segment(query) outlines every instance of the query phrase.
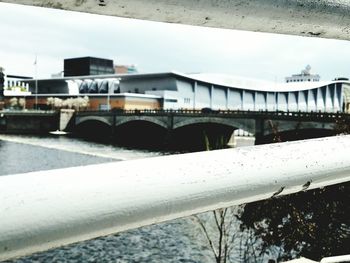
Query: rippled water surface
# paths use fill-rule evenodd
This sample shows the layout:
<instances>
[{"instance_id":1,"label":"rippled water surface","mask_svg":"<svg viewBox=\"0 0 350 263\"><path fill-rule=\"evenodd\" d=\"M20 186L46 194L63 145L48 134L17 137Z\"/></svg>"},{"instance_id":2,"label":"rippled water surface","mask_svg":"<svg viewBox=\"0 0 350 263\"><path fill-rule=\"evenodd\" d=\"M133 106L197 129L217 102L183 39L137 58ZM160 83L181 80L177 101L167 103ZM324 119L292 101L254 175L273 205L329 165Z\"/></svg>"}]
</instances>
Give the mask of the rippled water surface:
<instances>
[{"instance_id":1,"label":"rippled water surface","mask_svg":"<svg viewBox=\"0 0 350 263\"><path fill-rule=\"evenodd\" d=\"M135 262L214 262L211 252L207 248L202 239L202 234L190 219L180 219L169 222L145 227L130 231L75 244L7 262ZM11 176L11 174L76 166L157 156L165 153L132 150L75 139L64 137L47 137L0 135L0 175L6 175Z\"/></svg>"}]
</instances>

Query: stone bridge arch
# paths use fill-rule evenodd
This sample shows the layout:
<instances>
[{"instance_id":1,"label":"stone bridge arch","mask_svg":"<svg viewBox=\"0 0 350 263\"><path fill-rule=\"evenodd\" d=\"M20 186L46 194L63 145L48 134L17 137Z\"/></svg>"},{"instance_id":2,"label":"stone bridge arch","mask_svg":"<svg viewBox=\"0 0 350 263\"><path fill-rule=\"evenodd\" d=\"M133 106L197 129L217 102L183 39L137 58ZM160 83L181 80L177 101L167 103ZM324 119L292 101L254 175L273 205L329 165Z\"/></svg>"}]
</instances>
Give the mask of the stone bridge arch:
<instances>
[{"instance_id":1,"label":"stone bridge arch","mask_svg":"<svg viewBox=\"0 0 350 263\"><path fill-rule=\"evenodd\" d=\"M174 118L173 130L174 129L176 129L191 125L198 124L210 123L214 124L225 125L231 127L235 129L242 129L252 133L255 133L255 120L253 119L238 119L218 117L200 117L192 118L186 117L188 118L179 117L181 118Z\"/></svg>"},{"instance_id":2,"label":"stone bridge arch","mask_svg":"<svg viewBox=\"0 0 350 263\"><path fill-rule=\"evenodd\" d=\"M168 129L169 127L168 122L168 118L159 117L147 116L123 116L125 117L118 116L115 123L115 127L121 126L121 125L129 123L129 122L140 121L148 122L159 126L165 129Z\"/></svg>"},{"instance_id":3,"label":"stone bridge arch","mask_svg":"<svg viewBox=\"0 0 350 263\"><path fill-rule=\"evenodd\" d=\"M76 126L82 124L82 123L90 121L101 122L109 126L113 126L113 118L109 117L97 116L80 116L82 117L77 117L75 123Z\"/></svg>"}]
</instances>

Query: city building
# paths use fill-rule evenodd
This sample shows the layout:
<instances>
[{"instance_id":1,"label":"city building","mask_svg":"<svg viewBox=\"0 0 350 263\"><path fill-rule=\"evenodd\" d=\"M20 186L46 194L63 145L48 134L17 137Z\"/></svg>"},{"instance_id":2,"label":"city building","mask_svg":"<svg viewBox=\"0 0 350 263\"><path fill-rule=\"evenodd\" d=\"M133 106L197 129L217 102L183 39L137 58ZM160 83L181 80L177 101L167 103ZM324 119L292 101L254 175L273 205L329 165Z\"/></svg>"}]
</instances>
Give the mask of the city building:
<instances>
[{"instance_id":1,"label":"city building","mask_svg":"<svg viewBox=\"0 0 350 263\"><path fill-rule=\"evenodd\" d=\"M116 65L114 66L115 74L131 74L138 73L138 71L135 65Z\"/></svg>"},{"instance_id":2,"label":"city building","mask_svg":"<svg viewBox=\"0 0 350 263\"><path fill-rule=\"evenodd\" d=\"M311 65L307 65L304 70L301 71L301 74L295 74L290 77L286 77L285 79L287 83L292 82L315 82L320 81L320 76L317 74L312 74L310 73L311 69Z\"/></svg>"},{"instance_id":3,"label":"city building","mask_svg":"<svg viewBox=\"0 0 350 263\"><path fill-rule=\"evenodd\" d=\"M5 88L10 89L13 87L19 86L24 87L29 85L24 81L28 80L32 80L33 79L32 77L16 75L9 75L5 74L4 77L4 83Z\"/></svg>"},{"instance_id":4,"label":"city building","mask_svg":"<svg viewBox=\"0 0 350 263\"><path fill-rule=\"evenodd\" d=\"M6 75L5 73L4 77L4 81L3 94L5 96L19 95L17 96L26 96L31 94L31 92L29 92L29 85L26 81L34 79L31 77L15 75Z\"/></svg>"},{"instance_id":5,"label":"city building","mask_svg":"<svg viewBox=\"0 0 350 263\"><path fill-rule=\"evenodd\" d=\"M6 75L4 71L4 68L0 67L0 109L3 109L5 106L5 99L8 98L19 96L21 97L30 95L29 88L29 84L25 82L24 81L32 79L31 77L20 76L16 75Z\"/></svg>"},{"instance_id":6,"label":"city building","mask_svg":"<svg viewBox=\"0 0 350 263\"><path fill-rule=\"evenodd\" d=\"M114 74L114 69L113 60L101 58L91 57L80 57L78 58L74 58L64 59L64 77L77 76L102 75L105 74Z\"/></svg>"},{"instance_id":7,"label":"city building","mask_svg":"<svg viewBox=\"0 0 350 263\"><path fill-rule=\"evenodd\" d=\"M309 112L314 111L331 112L346 111L350 109L350 82L345 80L327 81L307 81L287 83L277 83L216 74L185 74L177 72L167 72L163 73L141 74L123 74L101 75L78 77L69 77L50 79L28 80L21 80L29 86L28 91L32 93L25 97L28 101L27 105L32 105L35 97L40 107L47 107L46 98L56 97L63 98L83 97L88 96L90 103L89 110L128 109L191 109L201 110L205 109L220 110L263 111L300 111ZM11 99L10 95L5 99Z\"/></svg>"}]
</instances>

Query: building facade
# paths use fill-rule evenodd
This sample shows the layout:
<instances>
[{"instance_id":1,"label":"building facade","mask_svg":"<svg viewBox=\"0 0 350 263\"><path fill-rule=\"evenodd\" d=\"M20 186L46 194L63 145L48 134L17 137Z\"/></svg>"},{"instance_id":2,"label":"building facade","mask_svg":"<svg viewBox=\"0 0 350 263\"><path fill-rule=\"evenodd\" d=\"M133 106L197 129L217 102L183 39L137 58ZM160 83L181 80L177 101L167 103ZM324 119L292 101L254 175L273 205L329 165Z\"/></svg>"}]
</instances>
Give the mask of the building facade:
<instances>
[{"instance_id":1,"label":"building facade","mask_svg":"<svg viewBox=\"0 0 350 263\"><path fill-rule=\"evenodd\" d=\"M166 72L168 73L103 75L80 77L71 77L52 79L30 80L23 80L29 87L30 96L25 97L29 100L34 97L82 97L86 96L90 98L91 110L103 110L116 108L129 109L194 109L199 110L207 108L215 110L270 111L337 112L344 111L350 107L350 82L345 80L330 81L279 83L273 83L248 79L236 78L224 75L202 74L184 74L176 72ZM38 94L35 93L37 83Z\"/></svg>"}]
</instances>

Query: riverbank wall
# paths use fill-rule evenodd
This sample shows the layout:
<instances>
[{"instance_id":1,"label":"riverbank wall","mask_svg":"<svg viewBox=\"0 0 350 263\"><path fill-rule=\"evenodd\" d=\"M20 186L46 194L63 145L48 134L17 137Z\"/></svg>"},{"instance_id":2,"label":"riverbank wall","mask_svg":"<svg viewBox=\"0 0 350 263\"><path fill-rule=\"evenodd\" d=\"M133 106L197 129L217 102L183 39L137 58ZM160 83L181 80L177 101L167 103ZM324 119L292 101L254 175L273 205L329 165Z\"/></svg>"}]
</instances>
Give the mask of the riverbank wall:
<instances>
[{"instance_id":1,"label":"riverbank wall","mask_svg":"<svg viewBox=\"0 0 350 263\"><path fill-rule=\"evenodd\" d=\"M5 133L28 134L44 134L49 132L54 131L59 129L59 113L55 111L0 111L0 133Z\"/></svg>"}]
</instances>

